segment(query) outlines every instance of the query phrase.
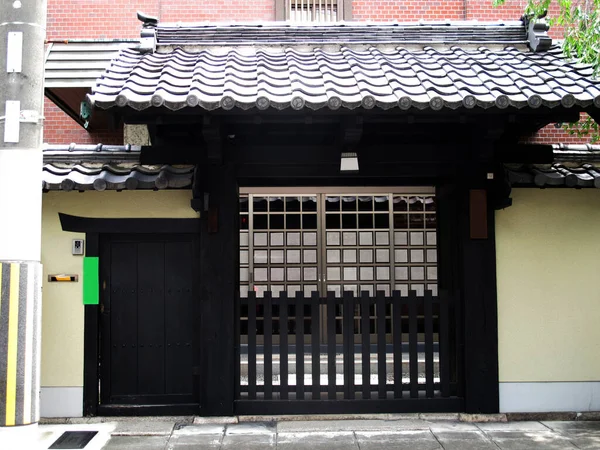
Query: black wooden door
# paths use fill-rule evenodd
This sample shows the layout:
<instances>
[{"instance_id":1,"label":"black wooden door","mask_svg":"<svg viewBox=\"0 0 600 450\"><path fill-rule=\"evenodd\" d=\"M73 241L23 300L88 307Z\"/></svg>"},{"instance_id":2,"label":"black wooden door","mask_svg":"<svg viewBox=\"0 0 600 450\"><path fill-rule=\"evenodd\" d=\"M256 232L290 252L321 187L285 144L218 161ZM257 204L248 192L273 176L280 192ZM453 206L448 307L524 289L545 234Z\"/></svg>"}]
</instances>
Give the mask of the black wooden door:
<instances>
[{"instance_id":1,"label":"black wooden door","mask_svg":"<svg viewBox=\"0 0 600 450\"><path fill-rule=\"evenodd\" d=\"M103 240L101 261L103 278L102 282L101 359L101 403L107 405L166 405L198 403L198 387L193 374L194 362L196 358L194 340L195 317L193 275L196 271L192 237L167 235L154 236L142 235L138 236L108 236Z\"/></svg>"}]
</instances>

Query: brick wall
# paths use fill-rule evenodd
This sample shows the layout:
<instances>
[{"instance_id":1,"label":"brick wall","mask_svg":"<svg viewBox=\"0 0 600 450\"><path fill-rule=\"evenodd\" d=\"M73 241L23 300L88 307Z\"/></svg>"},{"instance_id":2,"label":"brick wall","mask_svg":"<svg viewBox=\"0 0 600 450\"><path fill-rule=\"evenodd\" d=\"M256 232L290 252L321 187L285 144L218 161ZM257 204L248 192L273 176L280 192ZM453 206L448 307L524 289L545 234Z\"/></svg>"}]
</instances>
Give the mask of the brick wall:
<instances>
[{"instance_id":1,"label":"brick wall","mask_svg":"<svg viewBox=\"0 0 600 450\"><path fill-rule=\"evenodd\" d=\"M44 107L44 112L45 116L44 123L44 135L43 142L50 144L68 144L72 143L83 144L96 144L100 143L118 145L123 144L123 133L122 128L114 131L89 132L76 122L69 116L60 109L46 97Z\"/></svg>"},{"instance_id":2,"label":"brick wall","mask_svg":"<svg viewBox=\"0 0 600 450\"><path fill-rule=\"evenodd\" d=\"M274 0L113 0L48 0L47 40L56 40L86 38L139 38L140 23L136 18L136 12L141 11L149 15L158 17L163 22L239 21L274 21Z\"/></svg>"},{"instance_id":3,"label":"brick wall","mask_svg":"<svg viewBox=\"0 0 600 450\"><path fill-rule=\"evenodd\" d=\"M464 0L438 0L434 1L412 0L353 0L353 19L357 21L364 21L387 22L396 21L401 22L405 21L432 20L464 20Z\"/></svg>"}]
</instances>

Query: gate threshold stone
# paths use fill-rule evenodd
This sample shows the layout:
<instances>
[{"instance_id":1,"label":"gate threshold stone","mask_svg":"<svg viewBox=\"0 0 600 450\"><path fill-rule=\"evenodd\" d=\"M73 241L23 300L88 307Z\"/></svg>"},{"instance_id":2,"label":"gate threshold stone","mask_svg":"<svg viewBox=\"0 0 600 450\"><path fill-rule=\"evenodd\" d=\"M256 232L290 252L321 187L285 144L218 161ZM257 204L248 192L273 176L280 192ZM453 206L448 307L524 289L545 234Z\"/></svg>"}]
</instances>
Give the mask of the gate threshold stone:
<instances>
[{"instance_id":1,"label":"gate threshold stone","mask_svg":"<svg viewBox=\"0 0 600 450\"><path fill-rule=\"evenodd\" d=\"M306 421L329 421L338 420L342 421L349 420L379 420L394 421L419 420L442 421L459 421L459 413L382 413L380 414L319 414L297 415L251 415L237 416L237 420L241 423L246 422L283 422Z\"/></svg>"}]
</instances>

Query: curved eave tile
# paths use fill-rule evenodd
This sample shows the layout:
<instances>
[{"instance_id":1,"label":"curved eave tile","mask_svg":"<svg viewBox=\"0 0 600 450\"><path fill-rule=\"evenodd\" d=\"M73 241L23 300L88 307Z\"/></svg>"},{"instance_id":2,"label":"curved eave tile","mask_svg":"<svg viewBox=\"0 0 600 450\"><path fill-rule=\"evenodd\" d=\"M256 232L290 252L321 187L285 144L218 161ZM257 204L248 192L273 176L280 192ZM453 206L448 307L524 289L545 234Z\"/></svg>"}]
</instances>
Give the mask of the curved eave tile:
<instances>
[{"instance_id":1,"label":"curved eave tile","mask_svg":"<svg viewBox=\"0 0 600 450\"><path fill-rule=\"evenodd\" d=\"M74 165L70 167L60 166L53 164L45 164L43 168L42 189L47 190L78 191L94 190L98 191L111 190L160 189L179 189L191 187L194 167L149 166L135 165L131 167L120 167L107 164L100 166L91 167L84 165Z\"/></svg>"},{"instance_id":2,"label":"curved eave tile","mask_svg":"<svg viewBox=\"0 0 600 450\"><path fill-rule=\"evenodd\" d=\"M508 178L512 186L519 187L525 187L536 186L541 188L552 187L587 188L600 188L600 169L591 164L583 164L571 167L558 163L547 166L535 165L519 166L515 167L511 165L507 166Z\"/></svg>"}]
</instances>

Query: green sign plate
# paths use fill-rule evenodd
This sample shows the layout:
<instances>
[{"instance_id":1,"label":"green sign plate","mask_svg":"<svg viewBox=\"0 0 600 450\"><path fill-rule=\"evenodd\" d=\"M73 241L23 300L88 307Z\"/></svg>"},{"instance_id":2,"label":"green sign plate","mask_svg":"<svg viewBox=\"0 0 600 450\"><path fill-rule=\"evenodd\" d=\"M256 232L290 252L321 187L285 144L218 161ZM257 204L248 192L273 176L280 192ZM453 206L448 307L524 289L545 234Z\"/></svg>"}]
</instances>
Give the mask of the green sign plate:
<instances>
[{"instance_id":1,"label":"green sign plate","mask_svg":"<svg viewBox=\"0 0 600 450\"><path fill-rule=\"evenodd\" d=\"M83 264L83 305L99 305L99 257L84 257Z\"/></svg>"}]
</instances>

